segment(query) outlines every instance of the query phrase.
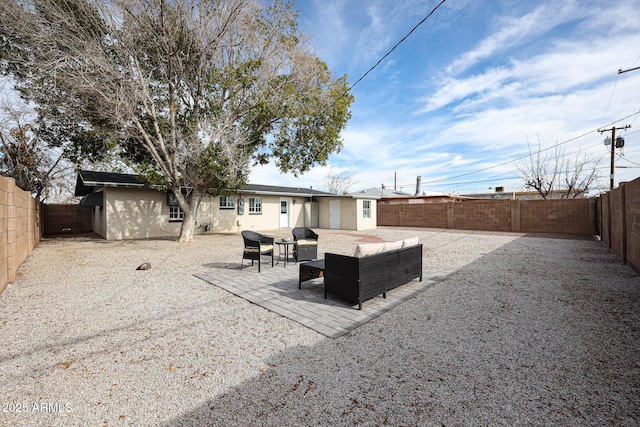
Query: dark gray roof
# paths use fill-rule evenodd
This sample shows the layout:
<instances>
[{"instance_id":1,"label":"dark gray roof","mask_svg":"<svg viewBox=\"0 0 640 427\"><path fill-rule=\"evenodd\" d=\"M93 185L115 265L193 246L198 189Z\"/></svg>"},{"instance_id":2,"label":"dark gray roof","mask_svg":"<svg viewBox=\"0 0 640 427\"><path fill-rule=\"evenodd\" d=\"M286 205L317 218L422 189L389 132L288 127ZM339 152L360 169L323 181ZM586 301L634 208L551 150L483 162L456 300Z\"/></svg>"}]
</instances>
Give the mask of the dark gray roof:
<instances>
[{"instance_id":1,"label":"dark gray roof","mask_svg":"<svg viewBox=\"0 0 640 427\"><path fill-rule=\"evenodd\" d=\"M78 173L75 191L75 196L84 196L92 192L101 187L115 187L142 188L146 186L143 179L140 175L89 171L82 171ZM243 188L237 192L242 193L299 196L331 196L336 197L337 195L330 193L303 187L291 187L253 184L248 184Z\"/></svg>"},{"instance_id":2,"label":"dark gray roof","mask_svg":"<svg viewBox=\"0 0 640 427\"><path fill-rule=\"evenodd\" d=\"M145 187L144 180L139 175L118 173L86 171L79 171L77 178L75 192L75 196L84 196L94 191L95 188L102 187Z\"/></svg>"},{"instance_id":3,"label":"dark gray roof","mask_svg":"<svg viewBox=\"0 0 640 427\"><path fill-rule=\"evenodd\" d=\"M248 184L242 189L238 191L241 193L266 194L298 195L301 196L307 196L311 195L316 196L337 196L331 193L315 190L311 188L299 187L291 187L277 186L253 184Z\"/></svg>"}]
</instances>

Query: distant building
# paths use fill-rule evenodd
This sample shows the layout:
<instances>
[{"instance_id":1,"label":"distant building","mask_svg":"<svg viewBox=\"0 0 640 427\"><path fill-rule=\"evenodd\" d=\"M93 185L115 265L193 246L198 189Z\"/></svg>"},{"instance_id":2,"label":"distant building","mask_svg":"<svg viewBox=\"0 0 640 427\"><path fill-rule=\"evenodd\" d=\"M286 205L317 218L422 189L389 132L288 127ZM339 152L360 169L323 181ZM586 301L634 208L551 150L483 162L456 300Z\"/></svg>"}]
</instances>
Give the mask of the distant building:
<instances>
[{"instance_id":1,"label":"distant building","mask_svg":"<svg viewBox=\"0 0 640 427\"><path fill-rule=\"evenodd\" d=\"M470 197L441 194L439 195L419 195L417 196L413 195L405 196L387 197L379 199L378 203L383 205L390 204L418 204L431 203L454 202L460 202L472 200L477 200Z\"/></svg>"},{"instance_id":2,"label":"distant building","mask_svg":"<svg viewBox=\"0 0 640 427\"><path fill-rule=\"evenodd\" d=\"M480 192L466 193L460 196L471 198L478 199L507 200L541 200L542 196L536 191L504 191L504 187L496 187L494 192ZM548 199L560 199L562 195L566 194L566 191L552 190L547 198ZM584 193L581 193L569 198L583 198L585 197Z\"/></svg>"},{"instance_id":3,"label":"distant building","mask_svg":"<svg viewBox=\"0 0 640 427\"><path fill-rule=\"evenodd\" d=\"M369 188L350 193L350 195L355 196L365 197L378 199L382 198L397 197L403 197L410 196L410 194L405 192L385 188L383 189L380 187L371 187Z\"/></svg>"}]
</instances>

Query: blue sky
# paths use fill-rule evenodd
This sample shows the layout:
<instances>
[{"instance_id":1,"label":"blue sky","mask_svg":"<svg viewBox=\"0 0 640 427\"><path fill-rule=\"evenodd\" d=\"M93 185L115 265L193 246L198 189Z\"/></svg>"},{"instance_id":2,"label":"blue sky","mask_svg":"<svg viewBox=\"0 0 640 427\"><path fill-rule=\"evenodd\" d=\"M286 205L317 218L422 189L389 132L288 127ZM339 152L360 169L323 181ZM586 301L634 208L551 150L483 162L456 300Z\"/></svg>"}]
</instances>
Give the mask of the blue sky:
<instances>
[{"instance_id":1,"label":"blue sky","mask_svg":"<svg viewBox=\"0 0 640 427\"><path fill-rule=\"evenodd\" d=\"M640 119L640 74L640 70L617 74L618 69L640 67L640 0L597 1L545 0L448 0L375 69L354 88L353 117L342 134L344 147L340 153L331 155L327 167L316 167L299 178L279 173L273 165L255 168L249 178L254 183L325 188L328 173L352 172L355 190L379 185L393 188L395 172L398 189L413 192L417 175L422 176L423 190L447 193L479 192L502 185L507 191L524 189L513 160L528 154L527 140L537 147L538 139L544 149L560 142L571 159L579 149L602 158L600 165L603 185L608 186L610 153L602 142L606 135L596 132L599 128L632 124L632 129L617 132L626 138L625 148L617 150L616 165L627 167L615 169L616 184L640 177ZM310 37L310 45L336 75L348 74L350 84L356 81L435 7L441 0L295 0L300 26Z\"/></svg>"}]
</instances>

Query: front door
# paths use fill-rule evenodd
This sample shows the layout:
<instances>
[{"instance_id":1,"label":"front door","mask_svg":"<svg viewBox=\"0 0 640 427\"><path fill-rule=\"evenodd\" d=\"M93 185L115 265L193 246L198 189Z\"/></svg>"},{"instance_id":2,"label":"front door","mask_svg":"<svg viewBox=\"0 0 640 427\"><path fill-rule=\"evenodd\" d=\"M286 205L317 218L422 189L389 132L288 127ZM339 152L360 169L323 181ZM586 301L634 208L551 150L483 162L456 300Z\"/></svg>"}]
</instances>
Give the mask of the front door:
<instances>
[{"instance_id":1,"label":"front door","mask_svg":"<svg viewBox=\"0 0 640 427\"><path fill-rule=\"evenodd\" d=\"M330 203L330 229L340 229L340 200L331 200Z\"/></svg>"},{"instance_id":2,"label":"front door","mask_svg":"<svg viewBox=\"0 0 640 427\"><path fill-rule=\"evenodd\" d=\"M291 199L280 198L280 213L279 228L290 228L290 211Z\"/></svg>"}]
</instances>

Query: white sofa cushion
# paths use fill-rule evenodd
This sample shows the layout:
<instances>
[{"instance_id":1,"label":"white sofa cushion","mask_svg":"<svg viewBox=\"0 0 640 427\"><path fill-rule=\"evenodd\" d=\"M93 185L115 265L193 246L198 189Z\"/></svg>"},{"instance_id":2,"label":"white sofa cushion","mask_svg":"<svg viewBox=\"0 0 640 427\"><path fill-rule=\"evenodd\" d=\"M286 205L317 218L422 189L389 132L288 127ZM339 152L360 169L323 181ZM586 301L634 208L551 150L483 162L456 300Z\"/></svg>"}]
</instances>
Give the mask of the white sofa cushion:
<instances>
[{"instance_id":1,"label":"white sofa cushion","mask_svg":"<svg viewBox=\"0 0 640 427\"><path fill-rule=\"evenodd\" d=\"M418 236L414 236L414 237L404 239L402 247L406 247L413 246L417 245L419 242L419 238Z\"/></svg>"},{"instance_id":2,"label":"white sofa cushion","mask_svg":"<svg viewBox=\"0 0 640 427\"><path fill-rule=\"evenodd\" d=\"M385 242L384 243L384 251L394 250L401 249L403 246L403 240L397 240L399 241Z\"/></svg>"},{"instance_id":3,"label":"white sofa cushion","mask_svg":"<svg viewBox=\"0 0 640 427\"><path fill-rule=\"evenodd\" d=\"M357 245L354 254L355 257L361 257L370 255L374 255L380 253L384 251L384 243L361 243Z\"/></svg>"}]
</instances>

